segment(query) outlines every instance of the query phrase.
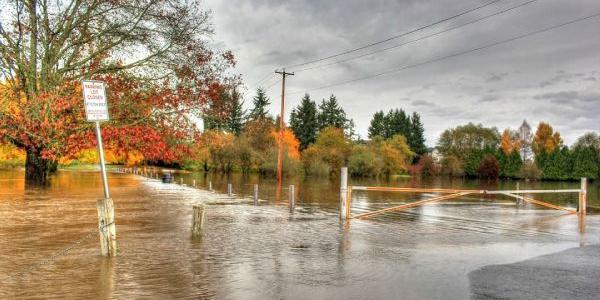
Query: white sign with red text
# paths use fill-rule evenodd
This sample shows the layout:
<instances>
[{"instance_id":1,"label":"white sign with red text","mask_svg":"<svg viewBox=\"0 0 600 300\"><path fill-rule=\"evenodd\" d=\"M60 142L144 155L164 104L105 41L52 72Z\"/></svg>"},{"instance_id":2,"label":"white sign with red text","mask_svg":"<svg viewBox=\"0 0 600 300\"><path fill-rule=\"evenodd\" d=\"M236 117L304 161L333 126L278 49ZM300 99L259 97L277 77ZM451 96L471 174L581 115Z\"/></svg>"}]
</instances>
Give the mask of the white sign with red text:
<instances>
[{"instance_id":1,"label":"white sign with red text","mask_svg":"<svg viewBox=\"0 0 600 300\"><path fill-rule=\"evenodd\" d=\"M105 90L104 82L91 80L82 80L84 103L86 114L87 121L92 122L105 121L109 120L108 108Z\"/></svg>"}]
</instances>

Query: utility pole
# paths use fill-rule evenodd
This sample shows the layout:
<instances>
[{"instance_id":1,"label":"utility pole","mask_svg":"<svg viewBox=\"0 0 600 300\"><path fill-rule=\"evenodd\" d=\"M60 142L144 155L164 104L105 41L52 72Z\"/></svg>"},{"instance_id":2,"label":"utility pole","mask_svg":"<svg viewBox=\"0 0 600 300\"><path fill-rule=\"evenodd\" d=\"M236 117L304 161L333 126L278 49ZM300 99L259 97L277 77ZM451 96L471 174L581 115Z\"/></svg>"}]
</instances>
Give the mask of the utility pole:
<instances>
[{"instance_id":1,"label":"utility pole","mask_svg":"<svg viewBox=\"0 0 600 300\"><path fill-rule=\"evenodd\" d=\"M278 151L277 170L277 177L278 185L281 185L282 181L283 155L283 143L285 123L284 124L285 102L285 80L287 75L294 75L294 73L285 72L285 68L283 68L282 71L275 71L275 73L282 75L282 83L281 104L280 121L279 128L280 126L279 135Z\"/></svg>"}]
</instances>

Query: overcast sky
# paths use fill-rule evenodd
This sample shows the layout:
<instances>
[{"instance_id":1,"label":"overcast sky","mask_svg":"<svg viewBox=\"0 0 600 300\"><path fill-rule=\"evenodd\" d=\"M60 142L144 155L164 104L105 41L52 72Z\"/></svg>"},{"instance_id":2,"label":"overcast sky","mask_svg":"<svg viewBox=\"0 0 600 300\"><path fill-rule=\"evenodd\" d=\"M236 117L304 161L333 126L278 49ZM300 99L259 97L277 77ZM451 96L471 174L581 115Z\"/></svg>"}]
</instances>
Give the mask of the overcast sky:
<instances>
[{"instance_id":1,"label":"overcast sky","mask_svg":"<svg viewBox=\"0 0 600 300\"><path fill-rule=\"evenodd\" d=\"M286 120L305 92L318 102L334 93L350 118L354 119L358 133L365 138L372 114L377 111L401 108L408 112L417 111L423 119L428 146L433 146L444 129L471 122L497 127L501 130L508 127L517 128L524 118L535 128L540 121L547 121L562 134L568 145L586 131L600 131L600 16L508 43L366 80L315 90L315 88L389 71L497 42L600 12L600 0L538 0L532 3L482 21L372 55L297 73L286 81ZM247 87L252 88L276 69L324 57L391 37L460 13L488 2L489 0L336 0L329 1L228 0L206 0L205 5L212 10L215 31L214 42L219 48L232 50L237 58L236 72L241 74ZM424 30L357 52L310 65L317 66L357 56L424 37L523 3L528 0L502 0L484 8ZM271 112L276 115L279 110L281 84L273 76L263 81L272 102ZM247 107L254 91L248 91L246 98ZM306 67L288 68L293 71Z\"/></svg>"}]
</instances>

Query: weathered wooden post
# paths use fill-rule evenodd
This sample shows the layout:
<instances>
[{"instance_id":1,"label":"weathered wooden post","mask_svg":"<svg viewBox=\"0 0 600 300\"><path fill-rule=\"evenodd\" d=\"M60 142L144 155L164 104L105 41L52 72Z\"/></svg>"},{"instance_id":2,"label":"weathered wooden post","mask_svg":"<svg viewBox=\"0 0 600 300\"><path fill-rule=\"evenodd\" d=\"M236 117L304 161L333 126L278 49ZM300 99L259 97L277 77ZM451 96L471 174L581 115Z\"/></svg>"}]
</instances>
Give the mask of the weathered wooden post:
<instances>
[{"instance_id":1,"label":"weathered wooden post","mask_svg":"<svg viewBox=\"0 0 600 300\"><path fill-rule=\"evenodd\" d=\"M341 169L340 182L340 198L339 207L340 219L346 219L347 201L348 181L347 177L348 175L347 171L348 173L347 167L342 167Z\"/></svg>"},{"instance_id":2,"label":"weathered wooden post","mask_svg":"<svg viewBox=\"0 0 600 300\"><path fill-rule=\"evenodd\" d=\"M101 255L108 257L114 257L117 255L116 232L115 220L114 211L114 205L112 199L108 198L97 200L98 222L99 226L99 230L101 249Z\"/></svg>"},{"instance_id":3,"label":"weathered wooden post","mask_svg":"<svg viewBox=\"0 0 600 300\"><path fill-rule=\"evenodd\" d=\"M231 197L233 196L233 192L232 185L231 183L228 183L228 196Z\"/></svg>"},{"instance_id":4,"label":"weathered wooden post","mask_svg":"<svg viewBox=\"0 0 600 300\"><path fill-rule=\"evenodd\" d=\"M196 180L194 179L192 183L192 185L195 189L196 185Z\"/></svg>"},{"instance_id":5,"label":"weathered wooden post","mask_svg":"<svg viewBox=\"0 0 600 300\"><path fill-rule=\"evenodd\" d=\"M212 181L209 181L209 183L208 190L211 191L212 191Z\"/></svg>"},{"instance_id":6,"label":"weathered wooden post","mask_svg":"<svg viewBox=\"0 0 600 300\"><path fill-rule=\"evenodd\" d=\"M293 212L295 208L295 189L294 185L290 185L289 188L289 202L290 212Z\"/></svg>"},{"instance_id":7,"label":"weathered wooden post","mask_svg":"<svg viewBox=\"0 0 600 300\"><path fill-rule=\"evenodd\" d=\"M258 188L258 184L254 184L254 204L255 206L258 205L258 194L259 192Z\"/></svg>"},{"instance_id":8,"label":"weathered wooden post","mask_svg":"<svg viewBox=\"0 0 600 300\"><path fill-rule=\"evenodd\" d=\"M517 206L519 206L523 204L523 202L521 198L517 198ZM516 185L516 189L517 191L520 190L520 182L517 181Z\"/></svg>"},{"instance_id":9,"label":"weathered wooden post","mask_svg":"<svg viewBox=\"0 0 600 300\"><path fill-rule=\"evenodd\" d=\"M202 233L204 221L204 206L202 205L194 205L193 208L193 216L192 229L192 233L193 237L198 237L202 236Z\"/></svg>"},{"instance_id":10,"label":"weathered wooden post","mask_svg":"<svg viewBox=\"0 0 600 300\"><path fill-rule=\"evenodd\" d=\"M584 233L586 230L586 223L585 218L586 220L587 190L587 178L583 177L585 178L581 178L581 185L579 195L578 212L579 218L579 229L580 233Z\"/></svg>"},{"instance_id":11,"label":"weathered wooden post","mask_svg":"<svg viewBox=\"0 0 600 300\"><path fill-rule=\"evenodd\" d=\"M184 180L182 176L180 179L180 184L183 185L184 185Z\"/></svg>"},{"instance_id":12,"label":"weathered wooden post","mask_svg":"<svg viewBox=\"0 0 600 300\"><path fill-rule=\"evenodd\" d=\"M580 215L584 215L586 214L587 190L587 178L583 177L585 178L581 178L581 185L579 195L579 204L578 211Z\"/></svg>"}]
</instances>

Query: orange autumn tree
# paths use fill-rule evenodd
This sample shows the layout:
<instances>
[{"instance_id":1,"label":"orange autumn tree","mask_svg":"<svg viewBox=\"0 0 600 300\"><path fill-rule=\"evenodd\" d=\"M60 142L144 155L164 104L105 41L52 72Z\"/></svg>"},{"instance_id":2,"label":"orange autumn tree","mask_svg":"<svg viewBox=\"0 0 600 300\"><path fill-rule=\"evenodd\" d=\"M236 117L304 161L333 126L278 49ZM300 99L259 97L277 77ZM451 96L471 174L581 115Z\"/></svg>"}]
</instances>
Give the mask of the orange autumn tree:
<instances>
[{"instance_id":1,"label":"orange autumn tree","mask_svg":"<svg viewBox=\"0 0 600 300\"><path fill-rule=\"evenodd\" d=\"M509 129L505 129L502 134L501 137L500 146L503 152L507 155L511 154L514 151L520 151L520 150L522 146L522 141L518 138L518 134L515 132L511 132L511 130Z\"/></svg>"},{"instance_id":2,"label":"orange autumn tree","mask_svg":"<svg viewBox=\"0 0 600 300\"><path fill-rule=\"evenodd\" d=\"M300 143L294 134L289 128L285 128L283 135L283 148L289 158L298 161L300 160ZM279 142L279 131L274 129L271 132L271 137L277 141L277 145Z\"/></svg>"},{"instance_id":3,"label":"orange autumn tree","mask_svg":"<svg viewBox=\"0 0 600 300\"><path fill-rule=\"evenodd\" d=\"M540 153L541 151L552 152L557 148L561 146L563 142L561 137L559 133L554 131L552 127L548 123L544 122L540 122L533 138L532 146L533 150L536 155Z\"/></svg>"},{"instance_id":4,"label":"orange autumn tree","mask_svg":"<svg viewBox=\"0 0 600 300\"><path fill-rule=\"evenodd\" d=\"M103 134L108 146L118 151L133 149L142 153L146 159L171 161L185 149L185 142L193 140L194 131L187 117L202 110L208 98L218 92L223 73L234 62L231 53L216 53L207 47L207 36L212 33L208 11L202 9L202 3L196 0L186 1L112 1L96 0L34 1L6 0L0 25L0 68L7 87L11 90L2 107L9 110L0 110L0 139L26 151L26 182L43 183L60 158L94 146L92 128L84 119L79 81L83 79L96 79L108 81L111 122L103 124Z\"/></svg>"}]
</instances>

